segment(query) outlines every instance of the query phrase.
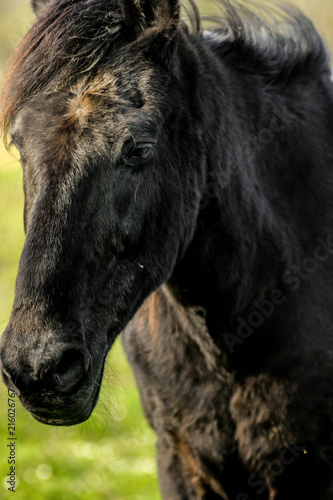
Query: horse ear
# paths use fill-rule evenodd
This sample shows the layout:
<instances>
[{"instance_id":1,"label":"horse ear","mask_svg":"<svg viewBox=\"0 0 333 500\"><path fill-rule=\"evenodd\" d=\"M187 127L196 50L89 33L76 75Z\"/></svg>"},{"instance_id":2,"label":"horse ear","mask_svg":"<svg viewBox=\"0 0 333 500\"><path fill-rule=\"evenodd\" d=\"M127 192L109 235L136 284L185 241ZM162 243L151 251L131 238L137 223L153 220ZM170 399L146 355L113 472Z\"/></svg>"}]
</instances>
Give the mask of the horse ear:
<instances>
[{"instance_id":1,"label":"horse ear","mask_svg":"<svg viewBox=\"0 0 333 500\"><path fill-rule=\"evenodd\" d=\"M31 0L32 7L37 17L40 14L45 7L49 4L50 4L52 0Z\"/></svg>"},{"instance_id":2,"label":"horse ear","mask_svg":"<svg viewBox=\"0 0 333 500\"><path fill-rule=\"evenodd\" d=\"M150 47L165 43L170 41L179 24L180 18L180 5L179 0L122 0L122 4L124 19L129 35L135 40Z\"/></svg>"}]
</instances>

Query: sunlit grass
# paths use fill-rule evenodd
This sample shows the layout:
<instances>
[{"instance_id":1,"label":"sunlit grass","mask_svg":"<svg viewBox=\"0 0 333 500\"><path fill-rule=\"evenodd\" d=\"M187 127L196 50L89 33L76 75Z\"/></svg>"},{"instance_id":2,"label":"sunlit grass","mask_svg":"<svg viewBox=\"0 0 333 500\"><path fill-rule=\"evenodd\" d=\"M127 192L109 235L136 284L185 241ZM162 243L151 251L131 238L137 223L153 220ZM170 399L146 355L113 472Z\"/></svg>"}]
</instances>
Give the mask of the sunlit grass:
<instances>
[{"instance_id":1,"label":"sunlit grass","mask_svg":"<svg viewBox=\"0 0 333 500\"><path fill-rule=\"evenodd\" d=\"M75 499L100 500L156 500L160 498L157 485L154 447L155 437L142 416L137 389L123 353L121 345L117 343L110 354L98 405L90 419L79 426L61 428L49 427L38 423L16 402L17 470L17 489L15 495L7 491L6 476L9 471L7 460L7 390L0 381L0 498L22 500L29 498L36 500L71 500ZM13 299L15 279L20 254L24 243L22 174L20 164L0 147L0 330L4 329L8 320Z\"/></svg>"}]
</instances>

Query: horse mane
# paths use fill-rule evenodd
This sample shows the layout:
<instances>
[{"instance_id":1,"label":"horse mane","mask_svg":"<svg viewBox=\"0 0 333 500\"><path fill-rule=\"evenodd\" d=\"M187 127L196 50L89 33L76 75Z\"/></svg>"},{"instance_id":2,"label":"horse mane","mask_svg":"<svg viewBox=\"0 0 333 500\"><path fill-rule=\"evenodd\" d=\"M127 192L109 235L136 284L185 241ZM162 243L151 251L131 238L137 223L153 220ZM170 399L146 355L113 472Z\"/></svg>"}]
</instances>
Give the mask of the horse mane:
<instances>
[{"instance_id":1,"label":"horse mane","mask_svg":"<svg viewBox=\"0 0 333 500\"><path fill-rule=\"evenodd\" d=\"M6 74L1 86L0 101L0 115L5 141L14 117L18 111L40 93L56 89L73 80L80 74L90 74L97 71L110 56L112 48L123 38L124 24L119 0L62 0L52 3L45 9L25 36L9 61ZM248 8L241 5L235 0L219 0L223 12L222 17L209 19L219 23L219 32L224 34L223 41L219 46L222 56L229 59L236 57L242 60L244 68L260 63L266 72L275 77L280 76L284 72L289 74L296 69L312 64L319 70L328 57L322 41L311 22L296 9L284 6L271 14L273 23L268 22ZM183 28L196 36L201 32L200 19L197 7L192 0L188 0L185 10L188 26L182 21ZM271 5L266 12L272 13Z\"/></svg>"},{"instance_id":2,"label":"horse mane","mask_svg":"<svg viewBox=\"0 0 333 500\"><path fill-rule=\"evenodd\" d=\"M256 71L272 81L285 81L292 75L307 68L318 74L329 71L329 55L321 37L312 23L298 8L283 3L268 1L262 0L258 3L247 0L241 4L236 0L217 0L222 16L209 17L205 19L220 26L214 31L223 35L219 48L219 54L225 61L230 60L234 63L240 64L245 72L251 72Z\"/></svg>"}]
</instances>

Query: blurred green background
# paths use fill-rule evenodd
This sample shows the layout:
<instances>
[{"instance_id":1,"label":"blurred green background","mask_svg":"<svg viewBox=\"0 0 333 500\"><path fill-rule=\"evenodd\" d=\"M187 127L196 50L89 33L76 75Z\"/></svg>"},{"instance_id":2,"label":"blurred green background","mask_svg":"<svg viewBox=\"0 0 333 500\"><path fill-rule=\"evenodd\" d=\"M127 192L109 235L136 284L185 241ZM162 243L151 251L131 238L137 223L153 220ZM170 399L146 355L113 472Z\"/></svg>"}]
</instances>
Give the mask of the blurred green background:
<instances>
[{"instance_id":1,"label":"blurred green background","mask_svg":"<svg viewBox=\"0 0 333 500\"><path fill-rule=\"evenodd\" d=\"M89 421L78 426L67 428L54 428L37 423L16 401L17 471L17 487L14 499L21 500L32 498L36 500L71 500L75 499L104 500L154 500L160 498L157 485L154 448L155 438L142 416L138 395L132 375L127 364L119 341L110 354L98 405ZM4 329L8 320L13 297L16 271L24 240L22 178L17 152L11 150L10 154L4 150L1 140L0 149L0 332ZM2 75L5 62L33 21L33 17L28 0L0 0L0 74ZM333 50L333 0L295 0L294 3L304 10L313 20L329 46ZM9 471L7 460L7 390L0 381L0 498L13 498L13 493L7 491L6 475ZM200 0L200 9L203 14L211 14L214 9L211 3Z\"/></svg>"}]
</instances>

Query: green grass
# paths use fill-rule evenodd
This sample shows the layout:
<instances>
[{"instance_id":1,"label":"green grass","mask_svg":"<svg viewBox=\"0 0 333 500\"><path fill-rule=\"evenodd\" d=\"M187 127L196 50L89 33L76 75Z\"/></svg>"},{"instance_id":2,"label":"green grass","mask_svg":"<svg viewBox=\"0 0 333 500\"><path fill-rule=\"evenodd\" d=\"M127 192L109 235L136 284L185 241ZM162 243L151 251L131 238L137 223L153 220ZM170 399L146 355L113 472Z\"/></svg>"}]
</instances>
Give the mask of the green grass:
<instances>
[{"instance_id":1,"label":"green grass","mask_svg":"<svg viewBox=\"0 0 333 500\"><path fill-rule=\"evenodd\" d=\"M156 477L155 454L155 436L143 418L137 390L131 373L124 356L121 345L118 341L110 353L105 374L99 403L88 421L77 426L61 428L49 427L37 422L25 411L16 398L17 476L17 486L15 495L7 490L6 475L9 471L7 441L8 434L7 421L7 390L1 381L0 388L0 498L22 500L29 498L36 500L155 500L160 499ZM5 329L13 299L16 272L24 240L23 227L23 200L21 167L17 161L0 149L0 330Z\"/></svg>"}]
</instances>

